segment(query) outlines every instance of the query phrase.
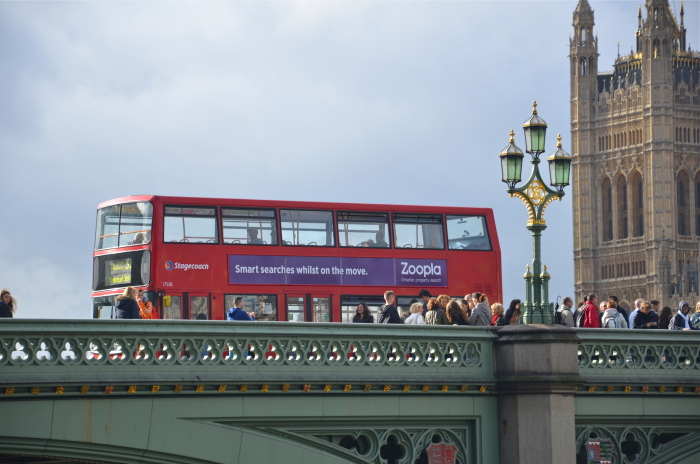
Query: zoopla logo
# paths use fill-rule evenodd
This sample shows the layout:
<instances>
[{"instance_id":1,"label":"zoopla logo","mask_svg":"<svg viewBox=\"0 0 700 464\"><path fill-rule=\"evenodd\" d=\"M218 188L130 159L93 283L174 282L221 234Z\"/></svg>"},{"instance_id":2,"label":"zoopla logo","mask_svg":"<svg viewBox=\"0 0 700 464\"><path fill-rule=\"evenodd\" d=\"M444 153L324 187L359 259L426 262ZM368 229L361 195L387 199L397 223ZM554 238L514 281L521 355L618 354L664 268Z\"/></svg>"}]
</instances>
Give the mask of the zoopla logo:
<instances>
[{"instance_id":1,"label":"zoopla logo","mask_svg":"<svg viewBox=\"0 0 700 464\"><path fill-rule=\"evenodd\" d=\"M401 273L403 275L417 275L421 276L426 277L430 275L441 275L441 267L432 263L424 265L410 265L406 262L400 262L403 267Z\"/></svg>"},{"instance_id":2,"label":"zoopla logo","mask_svg":"<svg viewBox=\"0 0 700 464\"><path fill-rule=\"evenodd\" d=\"M174 267L173 262L171 261L167 261L166 260L165 265L166 270L171 271Z\"/></svg>"}]
</instances>

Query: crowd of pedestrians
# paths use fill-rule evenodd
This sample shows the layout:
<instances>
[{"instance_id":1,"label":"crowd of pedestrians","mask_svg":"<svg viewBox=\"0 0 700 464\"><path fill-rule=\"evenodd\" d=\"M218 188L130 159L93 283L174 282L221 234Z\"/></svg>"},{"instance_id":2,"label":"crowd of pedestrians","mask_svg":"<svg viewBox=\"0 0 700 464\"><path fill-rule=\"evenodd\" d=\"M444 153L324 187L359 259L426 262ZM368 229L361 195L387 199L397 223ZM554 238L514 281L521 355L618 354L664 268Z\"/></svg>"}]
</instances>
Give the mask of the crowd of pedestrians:
<instances>
[{"instance_id":1,"label":"crowd of pedestrians","mask_svg":"<svg viewBox=\"0 0 700 464\"><path fill-rule=\"evenodd\" d=\"M587 294L585 301L580 301L574 310L572 298L565 297L561 306L556 311L556 322L569 327L592 328L645 329L696 330L700 330L700 301L693 309L686 301L681 301L676 312L667 306L660 308L660 302L656 300L647 301L640 299L636 300L634 309L628 314L626 309L619 305L619 299L615 296L609 296L608 300L600 302L596 294Z\"/></svg>"}]
</instances>

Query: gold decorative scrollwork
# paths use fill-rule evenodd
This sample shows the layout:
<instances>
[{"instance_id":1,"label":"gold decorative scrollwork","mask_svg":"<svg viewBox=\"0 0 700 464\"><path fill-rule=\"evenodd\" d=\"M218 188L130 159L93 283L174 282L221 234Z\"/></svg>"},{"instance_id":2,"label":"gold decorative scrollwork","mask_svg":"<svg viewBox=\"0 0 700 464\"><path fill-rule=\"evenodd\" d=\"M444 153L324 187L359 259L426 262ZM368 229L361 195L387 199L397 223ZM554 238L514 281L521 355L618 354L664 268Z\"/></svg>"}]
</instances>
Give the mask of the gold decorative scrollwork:
<instances>
[{"instance_id":1,"label":"gold decorative scrollwork","mask_svg":"<svg viewBox=\"0 0 700 464\"><path fill-rule=\"evenodd\" d=\"M529 217L530 221L535 219L535 211L532 204L526 195L525 195L521 192L516 191L511 194L511 197L516 197L521 199L525 205L528 210Z\"/></svg>"},{"instance_id":2,"label":"gold decorative scrollwork","mask_svg":"<svg viewBox=\"0 0 700 464\"><path fill-rule=\"evenodd\" d=\"M527 188L527 195L534 206L538 206L544 202L547 193L542 184L542 183L535 179Z\"/></svg>"}]
</instances>

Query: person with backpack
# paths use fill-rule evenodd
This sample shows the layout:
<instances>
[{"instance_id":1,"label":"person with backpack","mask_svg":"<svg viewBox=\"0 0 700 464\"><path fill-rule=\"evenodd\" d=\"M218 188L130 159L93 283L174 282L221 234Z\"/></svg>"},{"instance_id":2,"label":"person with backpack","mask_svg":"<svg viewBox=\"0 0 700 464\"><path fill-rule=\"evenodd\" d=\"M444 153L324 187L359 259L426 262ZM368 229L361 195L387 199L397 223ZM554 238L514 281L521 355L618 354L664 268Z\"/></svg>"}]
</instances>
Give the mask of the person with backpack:
<instances>
[{"instance_id":1,"label":"person with backpack","mask_svg":"<svg viewBox=\"0 0 700 464\"><path fill-rule=\"evenodd\" d=\"M562 302L561 307L556 311L555 315L556 323L569 327L574 327L574 315L571 309L573 305L573 300L569 297L565 297Z\"/></svg>"},{"instance_id":2,"label":"person with backpack","mask_svg":"<svg viewBox=\"0 0 700 464\"><path fill-rule=\"evenodd\" d=\"M620 305L618 297L614 295L610 295L608 299L610 300L614 300L616 304L617 308L617 311L624 317L626 321L629 321L629 315L625 307L621 305ZM629 323L628 326L629 328Z\"/></svg>"},{"instance_id":3,"label":"person with backpack","mask_svg":"<svg viewBox=\"0 0 700 464\"><path fill-rule=\"evenodd\" d=\"M618 311L617 307L617 303L611 299L607 305L607 309L604 311L602 321L602 327L606 328L627 329L627 322L622 314Z\"/></svg>"},{"instance_id":4,"label":"person with backpack","mask_svg":"<svg viewBox=\"0 0 700 464\"><path fill-rule=\"evenodd\" d=\"M598 306L598 299L596 295L591 292L586 298L586 304L583 309L583 328L600 328L600 322Z\"/></svg>"},{"instance_id":5,"label":"person with backpack","mask_svg":"<svg viewBox=\"0 0 700 464\"><path fill-rule=\"evenodd\" d=\"M575 327L582 327L583 325L583 309L585 306L585 301L582 300L577 303L577 308L579 308L574 311L574 321Z\"/></svg>"}]
</instances>

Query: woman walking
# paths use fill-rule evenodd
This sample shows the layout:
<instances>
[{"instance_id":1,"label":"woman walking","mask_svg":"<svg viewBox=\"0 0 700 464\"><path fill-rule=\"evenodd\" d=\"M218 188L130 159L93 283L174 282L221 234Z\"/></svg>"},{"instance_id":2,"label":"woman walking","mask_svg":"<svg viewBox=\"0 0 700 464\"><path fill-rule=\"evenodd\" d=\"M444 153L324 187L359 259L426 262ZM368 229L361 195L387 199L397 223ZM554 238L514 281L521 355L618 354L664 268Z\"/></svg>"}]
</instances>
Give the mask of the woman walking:
<instances>
[{"instance_id":1,"label":"woman walking","mask_svg":"<svg viewBox=\"0 0 700 464\"><path fill-rule=\"evenodd\" d=\"M129 286L124 290L122 295L116 297L116 303L115 319L141 319L139 312L139 307L135 299L136 293L136 288Z\"/></svg>"},{"instance_id":2,"label":"woman walking","mask_svg":"<svg viewBox=\"0 0 700 464\"><path fill-rule=\"evenodd\" d=\"M370 312L366 303L360 302L358 305L355 316L353 318L353 323L375 323L374 319Z\"/></svg>"},{"instance_id":3,"label":"woman walking","mask_svg":"<svg viewBox=\"0 0 700 464\"><path fill-rule=\"evenodd\" d=\"M0 318L13 318L13 316L17 306L17 302L11 295L9 289L3 289L0 292Z\"/></svg>"}]
</instances>

